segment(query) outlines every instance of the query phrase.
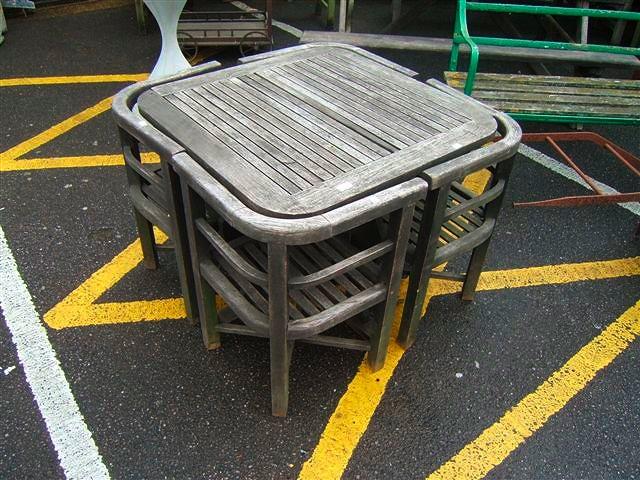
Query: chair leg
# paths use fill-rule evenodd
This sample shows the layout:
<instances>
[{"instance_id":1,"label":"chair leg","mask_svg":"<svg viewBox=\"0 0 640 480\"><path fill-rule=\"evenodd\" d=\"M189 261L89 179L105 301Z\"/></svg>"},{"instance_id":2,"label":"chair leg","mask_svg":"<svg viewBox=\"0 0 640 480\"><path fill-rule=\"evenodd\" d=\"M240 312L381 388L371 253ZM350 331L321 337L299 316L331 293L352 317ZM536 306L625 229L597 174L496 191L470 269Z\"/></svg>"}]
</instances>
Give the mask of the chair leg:
<instances>
[{"instance_id":1,"label":"chair leg","mask_svg":"<svg viewBox=\"0 0 640 480\"><path fill-rule=\"evenodd\" d=\"M220 335L217 330L218 320L217 311L215 303L215 292L206 281L201 280L201 297L200 318L200 323L204 345L207 350L215 350L221 346Z\"/></svg>"},{"instance_id":2,"label":"chair leg","mask_svg":"<svg viewBox=\"0 0 640 480\"><path fill-rule=\"evenodd\" d=\"M462 289L462 300L467 301L472 301L474 298L477 285L481 274L491 238L490 236L488 239L474 249L473 249L465 277Z\"/></svg>"},{"instance_id":3,"label":"chair leg","mask_svg":"<svg viewBox=\"0 0 640 480\"><path fill-rule=\"evenodd\" d=\"M182 293L185 303L185 308L187 317L194 326L199 318L195 282L196 282L189 244L185 213L185 207L179 177L166 161L163 167L166 180L166 185L169 190L169 197L173 204L173 211L171 217L173 233L173 238L179 278Z\"/></svg>"},{"instance_id":4,"label":"chair leg","mask_svg":"<svg viewBox=\"0 0 640 480\"><path fill-rule=\"evenodd\" d=\"M149 221L139 212L134 207L134 215L143 254L143 264L147 269L154 270L158 268L158 262L157 247L155 241L155 236L153 230L153 224Z\"/></svg>"},{"instance_id":5,"label":"chair leg","mask_svg":"<svg viewBox=\"0 0 640 480\"><path fill-rule=\"evenodd\" d=\"M392 213L389 226L389 237L394 243L395 247L393 251L387 254L381 273L381 279L388 284L387 294L384 303L375 306L374 316L376 323L375 333L370 340L371 348L367 356L368 363L372 371L376 371L383 367L385 361L395 312L404 263L411 223L414 210L412 206Z\"/></svg>"},{"instance_id":6,"label":"chair leg","mask_svg":"<svg viewBox=\"0 0 640 480\"><path fill-rule=\"evenodd\" d=\"M282 417L286 416L288 407L289 383L289 347L288 342L280 336L276 337L270 337L270 364L271 386L272 410L272 415Z\"/></svg>"},{"instance_id":7,"label":"chair leg","mask_svg":"<svg viewBox=\"0 0 640 480\"><path fill-rule=\"evenodd\" d=\"M437 249L442 220L447 204L447 198L449 190L449 185L428 192L415 251L410 263L412 264L406 298L401 322L397 339L398 343L405 348L409 348L415 340L417 328L421 317L422 309L426 296L431 268Z\"/></svg>"},{"instance_id":8,"label":"chair leg","mask_svg":"<svg viewBox=\"0 0 640 480\"><path fill-rule=\"evenodd\" d=\"M286 416L288 405L289 375L289 349L292 345L287 340L288 314L288 303L287 282L288 274L287 249L284 244L273 243L268 245L268 275L269 309L270 362L272 410L272 415L282 417Z\"/></svg>"}]
</instances>

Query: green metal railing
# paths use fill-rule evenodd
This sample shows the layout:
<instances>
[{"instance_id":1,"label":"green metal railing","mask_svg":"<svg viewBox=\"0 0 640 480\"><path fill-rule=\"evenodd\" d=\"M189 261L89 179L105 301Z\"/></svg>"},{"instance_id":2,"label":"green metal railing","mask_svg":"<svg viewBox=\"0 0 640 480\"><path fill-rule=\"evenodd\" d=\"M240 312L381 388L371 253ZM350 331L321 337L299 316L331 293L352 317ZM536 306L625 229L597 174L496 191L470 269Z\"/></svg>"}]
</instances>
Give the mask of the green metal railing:
<instances>
[{"instance_id":1,"label":"green metal railing","mask_svg":"<svg viewBox=\"0 0 640 480\"><path fill-rule=\"evenodd\" d=\"M464 91L469 96L473 90L479 59L479 45L483 45L576 51L580 51L640 56L640 48L626 47L614 45L588 44L539 40L514 39L482 36L474 36L469 33L467 21L467 11L491 12L496 13L514 13L544 15L553 15L577 17L602 18L640 22L640 13L636 12L583 8L525 5L517 4L488 3L463 0L458 0L458 7L455 22L452 48L449 67L451 71L457 71L460 45L467 44L470 50L470 59Z\"/></svg>"}]
</instances>

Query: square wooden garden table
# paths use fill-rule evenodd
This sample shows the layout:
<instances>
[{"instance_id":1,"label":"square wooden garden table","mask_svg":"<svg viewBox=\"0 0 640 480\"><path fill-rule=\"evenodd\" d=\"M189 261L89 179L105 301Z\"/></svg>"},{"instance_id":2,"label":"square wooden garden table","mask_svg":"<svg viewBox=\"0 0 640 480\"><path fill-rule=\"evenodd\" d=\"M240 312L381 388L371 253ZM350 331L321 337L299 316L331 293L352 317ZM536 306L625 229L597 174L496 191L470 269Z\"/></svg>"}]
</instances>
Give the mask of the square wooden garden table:
<instances>
[{"instance_id":1,"label":"square wooden garden table","mask_svg":"<svg viewBox=\"0 0 640 480\"><path fill-rule=\"evenodd\" d=\"M138 100L139 112L153 125L184 148L186 152L251 209L269 216L285 218L317 215L412 177L425 168L445 161L481 145L495 134L497 126L491 114L474 103L449 95L410 77L416 73L355 47L339 45L311 44L262 55L242 65L156 86L142 94Z\"/></svg>"}]
</instances>

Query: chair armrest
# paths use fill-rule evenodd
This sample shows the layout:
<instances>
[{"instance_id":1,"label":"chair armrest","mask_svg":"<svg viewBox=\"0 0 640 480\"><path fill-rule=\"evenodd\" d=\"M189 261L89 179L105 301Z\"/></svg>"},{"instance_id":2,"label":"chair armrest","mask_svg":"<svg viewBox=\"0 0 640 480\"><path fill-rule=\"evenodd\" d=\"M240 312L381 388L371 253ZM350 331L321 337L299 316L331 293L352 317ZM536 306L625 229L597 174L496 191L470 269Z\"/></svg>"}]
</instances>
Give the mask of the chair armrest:
<instances>
[{"instance_id":1,"label":"chair armrest","mask_svg":"<svg viewBox=\"0 0 640 480\"><path fill-rule=\"evenodd\" d=\"M118 125L140 141L159 153L163 157L169 157L184 149L150 124L135 110L137 100L141 94L155 86L169 82L187 78L214 70L222 66L219 62L213 61L177 73L173 75L151 80L147 80L128 86L115 95L112 104L112 113Z\"/></svg>"},{"instance_id":2,"label":"chair armrest","mask_svg":"<svg viewBox=\"0 0 640 480\"><path fill-rule=\"evenodd\" d=\"M309 217L287 219L267 216L251 210L233 195L219 182L185 152L181 152L170 158L170 164L180 176L182 181L187 183L195 192L233 227L242 233L254 239L265 242L279 241L288 245L305 244L321 241L416 202L425 197L428 187L427 183L422 178L415 178L324 213Z\"/></svg>"},{"instance_id":3,"label":"chair armrest","mask_svg":"<svg viewBox=\"0 0 640 480\"><path fill-rule=\"evenodd\" d=\"M449 94L464 97L466 101L474 102L491 112L496 120L501 138L492 144L475 150L459 157L452 159L421 172L421 176L427 180L432 190L464 177L473 172L478 171L512 157L516 154L520 144L522 133L520 126L507 115L465 96L456 90L435 80L429 80L427 83Z\"/></svg>"}]
</instances>

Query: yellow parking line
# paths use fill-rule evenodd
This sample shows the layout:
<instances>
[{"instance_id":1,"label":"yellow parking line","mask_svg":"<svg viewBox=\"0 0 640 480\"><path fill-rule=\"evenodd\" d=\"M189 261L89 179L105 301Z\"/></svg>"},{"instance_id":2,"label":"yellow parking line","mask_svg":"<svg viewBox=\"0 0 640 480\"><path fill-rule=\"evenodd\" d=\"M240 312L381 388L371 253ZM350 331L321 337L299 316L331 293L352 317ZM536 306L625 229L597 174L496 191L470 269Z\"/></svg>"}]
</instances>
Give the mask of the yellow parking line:
<instances>
[{"instance_id":1,"label":"yellow parking line","mask_svg":"<svg viewBox=\"0 0 640 480\"><path fill-rule=\"evenodd\" d=\"M370 372L364 361L328 422L310 459L304 464L299 476L301 480L336 480L340 478L382 398L387 384L404 353L397 344L392 342L384 368L374 374ZM640 275L640 257L622 259L536 267L508 270L482 272L477 291L486 291L548 285ZM435 279L430 282L423 313L432 297L460 291L460 284ZM396 323L401 313L397 312Z\"/></svg>"},{"instance_id":2,"label":"yellow parking line","mask_svg":"<svg viewBox=\"0 0 640 480\"><path fill-rule=\"evenodd\" d=\"M0 154L0 170L4 170L10 167L12 162L14 162L21 156L48 142L109 109L113 98L109 97L53 126L31 138L11 148Z\"/></svg>"},{"instance_id":3,"label":"yellow parking line","mask_svg":"<svg viewBox=\"0 0 640 480\"><path fill-rule=\"evenodd\" d=\"M24 159L2 162L0 165L0 171L19 171L48 169L71 168L101 167L112 166L120 166L124 165L123 155L119 154L113 154L109 155L102 155L80 156L58 157L30 159ZM146 152L142 154L142 163L158 163L160 160L158 154L151 152Z\"/></svg>"},{"instance_id":4,"label":"yellow parking line","mask_svg":"<svg viewBox=\"0 0 640 480\"><path fill-rule=\"evenodd\" d=\"M472 480L484 478L493 468L501 463L528 438L543 426L551 416L557 413L603 369L608 365L640 335L640 301L638 301L600 334L580 350L533 392L524 398L498 421L483 432L451 459L429 476L427 480Z\"/></svg>"},{"instance_id":5,"label":"yellow parking line","mask_svg":"<svg viewBox=\"0 0 640 480\"><path fill-rule=\"evenodd\" d=\"M110 261L94 273L84 282L44 315L45 322L51 327L57 329L87 325L179 318L184 318L185 311L182 299L165 299L161 300L95 304L96 301L142 261L142 252L139 240L136 240ZM167 239L167 235L156 228L155 233L157 243L162 245Z\"/></svg>"},{"instance_id":6,"label":"yellow parking line","mask_svg":"<svg viewBox=\"0 0 640 480\"><path fill-rule=\"evenodd\" d=\"M141 73L139 74L115 74L93 75L60 76L38 77L32 77L10 78L0 79L0 87L24 86L45 85L77 84L84 83L100 83L123 82L135 82L142 81L148 78L148 73Z\"/></svg>"}]
</instances>

